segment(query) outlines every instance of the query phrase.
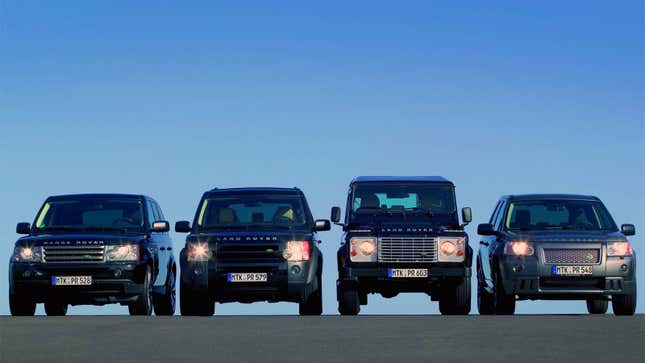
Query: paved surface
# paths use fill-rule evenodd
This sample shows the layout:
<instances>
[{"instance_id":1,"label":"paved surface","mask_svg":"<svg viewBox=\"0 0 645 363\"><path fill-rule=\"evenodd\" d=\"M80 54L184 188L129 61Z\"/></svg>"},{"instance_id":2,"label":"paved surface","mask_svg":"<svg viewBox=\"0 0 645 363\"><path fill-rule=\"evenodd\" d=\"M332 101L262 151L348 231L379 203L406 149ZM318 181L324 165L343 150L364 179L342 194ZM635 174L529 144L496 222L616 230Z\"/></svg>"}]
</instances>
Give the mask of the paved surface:
<instances>
[{"instance_id":1,"label":"paved surface","mask_svg":"<svg viewBox=\"0 0 645 363\"><path fill-rule=\"evenodd\" d=\"M562 316L499 316L491 317L393 316L325 317L260 316L196 318L190 317L151 318L122 316L100 317L87 316L18 318L0 317L0 362L189 362L261 362L401 362L483 362L487 361L528 362L645 362L645 316L626 317L604 316Z\"/></svg>"}]
</instances>

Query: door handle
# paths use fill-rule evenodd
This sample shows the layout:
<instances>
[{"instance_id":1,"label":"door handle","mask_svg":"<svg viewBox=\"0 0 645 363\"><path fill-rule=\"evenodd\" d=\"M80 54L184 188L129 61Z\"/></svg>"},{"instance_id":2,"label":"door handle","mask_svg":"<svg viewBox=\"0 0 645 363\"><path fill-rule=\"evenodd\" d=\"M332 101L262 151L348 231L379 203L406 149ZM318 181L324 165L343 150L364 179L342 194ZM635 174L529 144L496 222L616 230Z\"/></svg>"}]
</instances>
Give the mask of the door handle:
<instances>
[{"instance_id":1,"label":"door handle","mask_svg":"<svg viewBox=\"0 0 645 363\"><path fill-rule=\"evenodd\" d=\"M165 251L167 249L164 247L160 247L161 252L162 251Z\"/></svg>"},{"instance_id":2,"label":"door handle","mask_svg":"<svg viewBox=\"0 0 645 363\"><path fill-rule=\"evenodd\" d=\"M489 243L484 241L480 241L480 245L487 246L491 245Z\"/></svg>"},{"instance_id":3,"label":"door handle","mask_svg":"<svg viewBox=\"0 0 645 363\"><path fill-rule=\"evenodd\" d=\"M172 247L167 247L167 251L171 251L172 249Z\"/></svg>"}]
</instances>

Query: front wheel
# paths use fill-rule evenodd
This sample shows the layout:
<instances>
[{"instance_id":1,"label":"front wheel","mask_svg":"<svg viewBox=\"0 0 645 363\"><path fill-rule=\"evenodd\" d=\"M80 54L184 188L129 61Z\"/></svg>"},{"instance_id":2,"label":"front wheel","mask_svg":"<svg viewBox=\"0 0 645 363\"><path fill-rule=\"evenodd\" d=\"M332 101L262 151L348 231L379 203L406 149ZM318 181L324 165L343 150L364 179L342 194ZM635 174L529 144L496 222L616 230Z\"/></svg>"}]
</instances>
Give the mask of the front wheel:
<instances>
[{"instance_id":1,"label":"front wheel","mask_svg":"<svg viewBox=\"0 0 645 363\"><path fill-rule=\"evenodd\" d=\"M606 300L594 299L587 299L586 301L587 309L590 315L591 314L604 314L607 312L608 308L608 301Z\"/></svg>"},{"instance_id":2,"label":"front wheel","mask_svg":"<svg viewBox=\"0 0 645 363\"><path fill-rule=\"evenodd\" d=\"M215 306L214 302L205 294L199 293L192 290L188 285L180 284L180 308L182 316L211 316L214 314Z\"/></svg>"},{"instance_id":3,"label":"front wheel","mask_svg":"<svg viewBox=\"0 0 645 363\"><path fill-rule=\"evenodd\" d=\"M323 310L322 303L322 279L319 273L317 276L317 281L318 289L309 296L307 300L299 304L299 315L310 315L314 316L317 315L321 315Z\"/></svg>"},{"instance_id":4,"label":"front wheel","mask_svg":"<svg viewBox=\"0 0 645 363\"><path fill-rule=\"evenodd\" d=\"M359 293L357 287L345 288L341 287L339 293L338 299L339 307L339 311L341 315L357 315L360 311L360 306Z\"/></svg>"},{"instance_id":5,"label":"front wheel","mask_svg":"<svg viewBox=\"0 0 645 363\"><path fill-rule=\"evenodd\" d=\"M444 291L442 296L439 301L439 309L442 315L469 315L471 308L471 278L464 278L451 285Z\"/></svg>"},{"instance_id":6,"label":"front wheel","mask_svg":"<svg viewBox=\"0 0 645 363\"><path fill-rule=\"evenodd\" d=\"M169 316L174 315L176 307L176 272L172 270L168 277L166 285L166 290L165 294L153 294L153 301L154 311L156 315L161 316Z\"/></svg>"},{"instance_id":7,"label":"front wheel","mask_svg":"<svg viewBox=\"0 0 645 363\"><path fill-rule=\"evenodd\" d=\"M44 305L45 311L48 316L65 316L67 312L68 308L68 304L60 301L52 300L54 301L45 301Z\"/></svg>"},{"instance_id":8,"label":"front wheel","mask_svg":"<svg viewBox=\"0 0 645 363\"><path fill-rule=\"evenodd\" d=\"M143 285L141 293L138 295L136 301L128 305L130 315L148 316L152 314L152 290L151 286L152 276L151 268L147 266L145 274Z\"/></svg>"},{"instance_id":9,"label":"front wheel","mask_svg":"<svg viewBox=\"0 0 645 363\"><path fill-rule=\"evenodd\" d=\"M515 296L513 295L506 294L504 290L501 275L498 271L495 275L494 291L493 296L495 314L500 315L513 315L515 312L516 303Z\"/></svg>"},{"instance_id":10,"label":"front wheel","mask_svg":"<svg viewBox=\"0 0 645 363\"><path fill-rule=\"evenodd\" d=\"M637 297L636 286L634 286L634 290L632 294L620 295L612 295L612 307L615 315L634 315L636 308Z\"/></svg>"},{"instance_id":11,"label":"front wheel","mask_svg":"<svg viewBox=\"0 0 645 363\"><path fill-rule=\"evenodd\" d=\"M19 296L14 294L10 294L9 298L9 302L10 312L12 316L34 316L36 308L36 304L32 299L23 298Z\"/></svg>"}]
</instances>

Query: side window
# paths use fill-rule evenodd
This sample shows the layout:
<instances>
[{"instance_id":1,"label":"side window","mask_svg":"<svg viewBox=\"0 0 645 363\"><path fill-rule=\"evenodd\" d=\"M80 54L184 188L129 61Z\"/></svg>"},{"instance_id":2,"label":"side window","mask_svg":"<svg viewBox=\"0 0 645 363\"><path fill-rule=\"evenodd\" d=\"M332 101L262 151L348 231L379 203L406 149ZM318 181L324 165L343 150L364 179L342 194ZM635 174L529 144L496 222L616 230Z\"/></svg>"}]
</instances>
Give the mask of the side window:
<instances>
[{"instance_id":1,"label":"side window","mask_svg":"<svg viewBox=\"0 0 645 363\"><path fill-rule=\"evenodd\" d=\"M150 200L146 200L146 205L148 217L148 223L150 227L157 219L157 217L155 212L151 201Z\"/></svg>"},{"instance_id":2,"label":"side window","mask_svg":"<svg viewBox=\"0 0 645 363\"><path fill-rule=\"evenodd\" d=\"M501 224L504 218L506 206L508 204L504 201L502 201L496 217L493 223L494 229L499 231L500 229L501 231Z\"/></svg>"},{"instance_id":3,"label":"side window","mask_svg":"<svg viewBox=\"0 0 645 363\"><path fill-rule=\"evenodd\" d=\"M494 221L496 220L497 215L499 211L499 209L502 203L502 201L498 201L498 202L495 208L493 213L492 214L488 223L494 225Z\"/></svg>"},{"instance_id":4,"label":"side window","mask_svg":"<svg viewBox=\"0 0 645 363\"><path fill-rule=\"evenodd\" d=\"M162 212L160 207L159 207L158 203L154 202L153 204L156 212L157 218L157 220L165 220L165 218Z\"/></svg>"}]
</instances>

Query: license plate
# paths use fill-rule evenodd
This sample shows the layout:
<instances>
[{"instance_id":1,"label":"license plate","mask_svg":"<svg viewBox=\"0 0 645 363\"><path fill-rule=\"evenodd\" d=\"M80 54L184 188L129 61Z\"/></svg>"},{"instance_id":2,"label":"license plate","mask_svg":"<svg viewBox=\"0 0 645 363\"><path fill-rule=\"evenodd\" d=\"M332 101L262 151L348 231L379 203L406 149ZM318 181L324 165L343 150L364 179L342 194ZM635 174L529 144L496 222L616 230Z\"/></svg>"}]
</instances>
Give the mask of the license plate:
<instances>
[{"instance_id":1,"label":"license plate","mask_svg":"<svg viewBox=\"0 0 645 363\"><path fill-rule=\"evenodd\" d=\"M570 275L593 275L593 270L592 266L552 266L552 275L561 275L565 276Z\"/></svg>"},{"instance_id":2,"label":"license plate","mask_svg":"<svg viewBox=\"0 0 645 363\"><path fill-rule=\"evenodd\" d=\"M267 282L268 278L267 273L229 273L227 278L228 282Z\"/></svg>"},{"instance_id":3,"label":"license plate","mask_svg":"<svg viewBox=\"0 0 645 363\"><path fill-rule=\"evenodd\" d=\"M389 268L388 271L388 277L391 278L428 278L428 269L399 269Z\"/></svg>"},{"instance_id":4,"label":"license plate","mask_svg":"<svg viewBox=\"0 0 645 363\"><path fill-rule=\"evenodd\" d=\"M52 286L83 286L92 285L92 276L52 276L51 280Z\"/></svg>"}]
</instances>

